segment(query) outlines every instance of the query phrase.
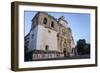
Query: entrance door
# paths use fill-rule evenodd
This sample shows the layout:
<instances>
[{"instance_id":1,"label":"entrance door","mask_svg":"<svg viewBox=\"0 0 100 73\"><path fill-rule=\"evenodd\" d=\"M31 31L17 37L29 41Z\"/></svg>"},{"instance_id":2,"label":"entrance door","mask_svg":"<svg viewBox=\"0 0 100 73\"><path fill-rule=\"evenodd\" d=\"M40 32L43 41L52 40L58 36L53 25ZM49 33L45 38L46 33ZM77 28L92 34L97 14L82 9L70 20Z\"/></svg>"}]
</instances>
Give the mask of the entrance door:
<instances>
[{"instance_id":1,"label":"entrance door","mask_svg":"<svg viewBox=\"0 0 100 73\"><path fill-rule=\"evenodd\" d=\"M63 49L64 57L68 56L66 54L66 48Z\"/></svg>"}]
</instances>

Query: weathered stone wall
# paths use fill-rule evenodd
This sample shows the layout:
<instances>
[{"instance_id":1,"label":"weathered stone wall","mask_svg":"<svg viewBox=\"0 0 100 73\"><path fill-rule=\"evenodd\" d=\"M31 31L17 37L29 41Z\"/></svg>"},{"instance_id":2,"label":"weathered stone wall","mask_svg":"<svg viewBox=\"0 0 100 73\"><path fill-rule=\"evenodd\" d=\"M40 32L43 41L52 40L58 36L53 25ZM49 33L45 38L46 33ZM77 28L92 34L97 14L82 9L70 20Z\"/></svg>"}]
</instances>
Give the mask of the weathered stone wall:
<instances>
[{"instance_id":1,"label":"weathered stone wall","mask_svg":"<svg viewBox=\"0 0 100 73\"><path fill-rule=\"evenodd\" d=\"M72 39L72 32L70 28L68 26L68 22L61 18L60 20L54 18L53 16L49 15L45 12L38 12L34 18L32 20L32 25L31 32L37 33L35 37L36 39L34 43L34 41L29 43L31 47L30 48L32 49L34 48L38 50L47 50L45 49L46 45L48 46L48 50L52 50L60 52L64 53L63 54L63 55L59 55L59 57L62 56L61 57L65 55L68 56L73 53L73 46L72 46L74 41ZM43 54L33 54L33 58L37 58L38 57L42 58L43 55L45 56L44 58L48 57L49 58L53 57L57 57L57 54L45 54L45 55ZM44 21L45 17L47 20L47 21L45 24ZM32 30L34 29L37 28L37 31ZM35 47L33 47L31 46L35 45ZM53 25L52 27L52 23L53 21ZM31 39L30 41L32 41Z\"/></svg>"},{"instance_id":2,"label":"weathered stone wall","mask_svg":"<svg viewBox=\"0 0 100 73\"><path fill-rule=\"evenodd\" d=\"M44 12L40 12L42 13L39 13L39 19L38 23L39 25L43 25L44 27L49 28L53 30L58 31L58 25L57 20L53 18L53 17L48 15L48 14ZM43 22L44 18L47 18L47 24L44 24ZM54 27L51 27L51 23L54 22Z\"/></svg>"}]
</instances>

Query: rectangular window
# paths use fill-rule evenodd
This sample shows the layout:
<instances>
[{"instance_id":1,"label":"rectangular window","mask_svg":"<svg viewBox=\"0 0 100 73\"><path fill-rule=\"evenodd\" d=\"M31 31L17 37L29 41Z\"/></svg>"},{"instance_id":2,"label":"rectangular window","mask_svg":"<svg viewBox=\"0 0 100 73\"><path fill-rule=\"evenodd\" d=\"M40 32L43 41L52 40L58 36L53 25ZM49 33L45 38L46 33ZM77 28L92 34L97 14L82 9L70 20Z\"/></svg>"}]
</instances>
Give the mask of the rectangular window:
<instances>
[{"instance_id":1,"label":"rectangular window","mask_svg":"<svg viewBox=\"0 0 100 73\"><path fill-rule=\"evenodd\" d=\"M34 34L32 34L31 38L32 36L32 40L34 38Z\"/></svg>"}]
</instances>

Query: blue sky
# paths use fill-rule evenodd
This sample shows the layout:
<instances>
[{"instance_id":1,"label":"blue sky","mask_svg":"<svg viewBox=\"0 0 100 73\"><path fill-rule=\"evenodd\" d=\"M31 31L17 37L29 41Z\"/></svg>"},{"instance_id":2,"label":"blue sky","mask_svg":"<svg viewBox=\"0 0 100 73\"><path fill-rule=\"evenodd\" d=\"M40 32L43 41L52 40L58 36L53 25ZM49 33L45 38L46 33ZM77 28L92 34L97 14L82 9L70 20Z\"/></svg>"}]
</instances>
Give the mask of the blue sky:
<instances>
[{"instance_id":1,"label":"blue sky","mask_svg":"<svg viewBox=\"0 0 100 73\"><path fill-rule=\"evenodd\" d=\"M65 21L66 19L69 24L69 26L72 30L72 34L74 38L75 44L77 40L81 39L85 39L87 43L90 43L90 14L76 13L68 13L54 12L56 13L52 12L46 12L57 19L62 16L66 17L65 18ZM32 21L31 23L31 21L34 16L37 12L31 11L25 11L24 14L24 19L25 17L24 21L25 27L24 32L25 30L25 34L26 36L28 32L29 33L31 26Z\"/></svg>"}]
</instances>

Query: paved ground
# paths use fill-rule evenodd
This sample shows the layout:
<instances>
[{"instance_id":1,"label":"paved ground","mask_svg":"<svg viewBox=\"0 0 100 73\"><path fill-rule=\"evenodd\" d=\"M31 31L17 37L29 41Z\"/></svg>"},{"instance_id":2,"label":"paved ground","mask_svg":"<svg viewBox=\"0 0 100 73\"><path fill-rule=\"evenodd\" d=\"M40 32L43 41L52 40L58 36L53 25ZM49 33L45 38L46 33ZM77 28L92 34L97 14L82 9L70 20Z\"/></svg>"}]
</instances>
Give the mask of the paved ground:
<instances>
[{"instance_id":1,"label":"paved ground","mask_svg":"<svg viewBox=\"0 0 100 73\"><path fill-rule=\"evenodd\" d=\"M69 57L59 58L47 59L36 59L32 61L38 61L51 60L63 60L76 59L89 59L90 57L90 55L77 55L79 56L75 56Z\"/></svg>"}]
</instances>

